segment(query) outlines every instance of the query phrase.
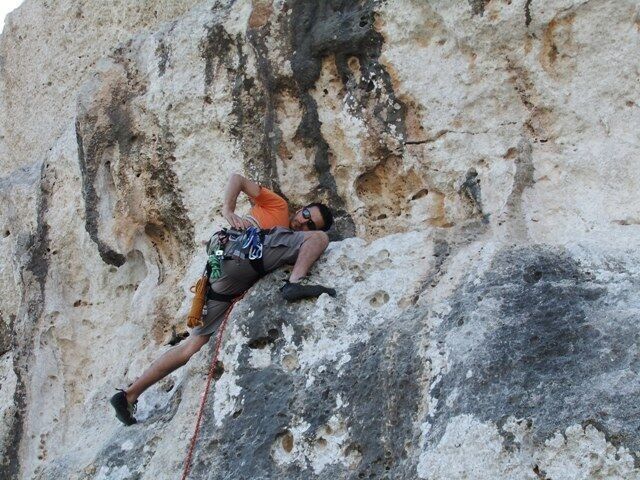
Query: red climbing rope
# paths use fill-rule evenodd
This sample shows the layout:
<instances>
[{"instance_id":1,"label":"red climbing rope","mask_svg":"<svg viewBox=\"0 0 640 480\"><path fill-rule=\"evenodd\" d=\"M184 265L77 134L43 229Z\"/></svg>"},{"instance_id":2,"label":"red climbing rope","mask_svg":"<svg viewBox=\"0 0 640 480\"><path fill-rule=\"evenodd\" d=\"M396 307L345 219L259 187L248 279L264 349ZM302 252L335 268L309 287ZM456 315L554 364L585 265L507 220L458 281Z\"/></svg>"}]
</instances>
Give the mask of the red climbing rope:
<instances>
[{"instance_id":1,"label":"red climbing rope","mask_svg":"<svg viewBox=\"0 0 640 480\"><path fill-rule=\"evenodd\" d=\"M183 471L182 480L186 480L190 470L193 453L199 432L203 414L204 408L207 398L211 382L216 369L222 338L229 316L236 302L240 300L244 295L244 294L233 300L231 304L226 311L223 319L216 335L216 341L214 353L210 366L207 380L204 391L202 395L196 424L193 436L192 436Z\"/></svg>"}]
</instances>

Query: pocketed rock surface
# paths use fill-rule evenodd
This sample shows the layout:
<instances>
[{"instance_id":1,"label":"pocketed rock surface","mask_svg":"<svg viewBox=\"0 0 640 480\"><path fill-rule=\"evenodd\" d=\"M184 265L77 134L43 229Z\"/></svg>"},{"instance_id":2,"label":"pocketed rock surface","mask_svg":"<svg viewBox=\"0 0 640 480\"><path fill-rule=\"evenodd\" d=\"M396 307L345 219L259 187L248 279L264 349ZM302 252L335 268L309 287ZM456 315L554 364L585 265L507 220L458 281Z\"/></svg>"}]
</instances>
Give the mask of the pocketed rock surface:
<instances>
[{"instance_id":1,"label":"pocketed rock surface","mask_svg":"<svg viewBox=\"0 0 640 480\"><path fill-rule=\"evenodd\" d=\"M125 428L115 418L107 400L167 349L174 332L183 333L191 298L189 291L205 260L201 242L224 223L220 213L224 183L236 171L284 195L294 208L319 199L331 205L337 215L329 248L311 272L310 280L336 287L337 296L286 304L278 293L286 268L262 279L234 309L222 338L223 372L208 398L189 478L216 479L640 479L640 297L640 175L640 7L634 0L387 0L47 1L26 0L8 19L0 40L0 375L0 478L71 479L161 479L181 476L215 342L140 398L137 425Z\"/></svg>"}]
</instances>

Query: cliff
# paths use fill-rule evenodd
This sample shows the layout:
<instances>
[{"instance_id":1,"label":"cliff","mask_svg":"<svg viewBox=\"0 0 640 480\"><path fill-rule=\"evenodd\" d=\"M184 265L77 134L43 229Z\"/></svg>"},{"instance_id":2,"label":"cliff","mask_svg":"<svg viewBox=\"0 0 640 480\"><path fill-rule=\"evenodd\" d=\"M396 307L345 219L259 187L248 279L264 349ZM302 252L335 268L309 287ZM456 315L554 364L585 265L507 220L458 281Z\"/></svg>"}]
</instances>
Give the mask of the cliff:
<instances>
[{"instance_id":1,"label":"cliff","mask_svg":"<svg viewBox=\"0 0 640 480\"><path fill-rule=\"evenodd\" d=\"M107 404L115 389L132 381L167 348L174 331L183 332L191 297L188 289L198 275L205 256L201 243L223 222L220 212L223 186L231 172L240 172L284 195L294 207L318 200L331 204L337 219L329 248L312 271L312 279L336 287L338 295L286 305L277 291L285 270L261 280L235 308L223 337L223 372L207 402L190 478L225 479L623 479L640 478L640 333L640 198L640 8L635 0L388 0L44 1L28 0L9 17L0 41L0 329L0 478L166 479L180 477L213 350L207 346L182 368L140 397L138 426L122 427Z\"/></svg>"}]
</instances>

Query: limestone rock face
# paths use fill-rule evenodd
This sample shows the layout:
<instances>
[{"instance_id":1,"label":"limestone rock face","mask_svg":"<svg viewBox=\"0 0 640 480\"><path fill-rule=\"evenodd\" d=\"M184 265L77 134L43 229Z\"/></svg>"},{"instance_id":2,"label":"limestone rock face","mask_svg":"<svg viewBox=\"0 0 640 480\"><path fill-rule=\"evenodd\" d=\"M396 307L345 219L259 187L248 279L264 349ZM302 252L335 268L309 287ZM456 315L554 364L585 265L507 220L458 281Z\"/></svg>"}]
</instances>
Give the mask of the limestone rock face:
<instances>
[{"instance_id":1,"label":"limestone rock face","mask_svg":"<svg viewBox=\"0 0 640 480\"><path fill-rule=\"evenodd\" d=\"M258 282L234 309L220 340L223 371L208 397L189 478L598 479L640 479L639 353L640 223L640 8L634 0L431 0L261 0L80 2L28 0L9 17L0 41L0 285L0 478L161 479L181 476L215 342L139 398L137 426L123 427L114 417L107 398L141 374L184 326L193 284L205 260L201 242L223 224L220 212L225 181L237 171L284 195L294 208L316 200L330 204L337 215L329 248L311 272L312 280L336 287L338 295L286 305L277 290L288 272L279 270Z\"/></svg>"}]
</instances>

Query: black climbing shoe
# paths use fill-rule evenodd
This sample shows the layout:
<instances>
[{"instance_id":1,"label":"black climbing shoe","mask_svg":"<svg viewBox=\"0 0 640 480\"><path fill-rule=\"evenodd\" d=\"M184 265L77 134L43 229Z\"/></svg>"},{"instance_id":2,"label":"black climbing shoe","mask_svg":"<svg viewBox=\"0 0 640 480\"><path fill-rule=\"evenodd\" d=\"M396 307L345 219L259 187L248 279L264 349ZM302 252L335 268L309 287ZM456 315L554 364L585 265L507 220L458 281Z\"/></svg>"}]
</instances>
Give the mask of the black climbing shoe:
<instances>
[{"instance_id":1,"label":"black climbing shoe","mask_svg":"<svg viewBox=\"0 0 640 480\"><path fill-rule=\"evenodd\" d=\"M137 401L130 405L127 400L125 390L117 389L120 391L111 397L110 402L115 410L116 416L121 422L127 426L129 426L137 423L137 421L133 415L135 413L137 405Z\"/></svg>"},{"instance_id":2,"label":"black climbing shoe","mask_svg":"<svg viewBox=\"0 0 640 480\"><path fill-rule=\"evenodd\" d=\"M307 298L319 297L322 293L326 293L333 297L336 293L335 289L326 287L319 285L313 285L311 284L305 285L298 283L291 283L287 281L280 289L283 296L289 302Z\"/></svg>"}]
</instances>

